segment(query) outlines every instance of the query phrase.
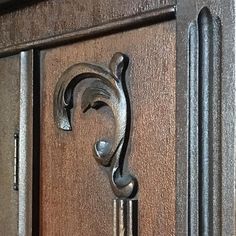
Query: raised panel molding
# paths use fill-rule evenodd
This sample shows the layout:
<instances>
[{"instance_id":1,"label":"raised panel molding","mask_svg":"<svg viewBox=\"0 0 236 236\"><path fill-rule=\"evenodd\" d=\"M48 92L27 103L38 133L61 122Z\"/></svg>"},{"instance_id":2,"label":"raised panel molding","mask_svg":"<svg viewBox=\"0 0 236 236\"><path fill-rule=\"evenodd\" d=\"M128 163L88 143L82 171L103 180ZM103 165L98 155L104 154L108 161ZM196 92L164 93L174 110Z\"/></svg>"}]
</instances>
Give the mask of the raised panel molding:
<instances>
[{"instance_id":1,"label":"raised panel molding","mask_svg":"<svg viewBox=\"0 0 236 236\"><path fill-rule=\"evenodd\" d=\"M46 0L24 0L25 4L35 3L21 8L15 11L0 15L0 28L2 29L2 33L0 37L0 52L14 52L33 48L44 45L44 49L46 45L55 46L55 42L65 42L69 38L77 33L81 39L81 35L88 31L91 38L95 29L96 33L98 29L102 30L101 34L104 34L104 25L109 29L107 26L122 22L127 19L131 18L129 22L133 21L133 24L140 24L140 19L146 15L152 15L156 12L163 12L163 9L168 8L172 8L175 4L175 0L137 0L133 1L119 0L121 1L113 0L109 1L97 0L78 0L62 0L59 2L56 0L44 1ZM148 23L148 19L142 19L141 23ZM14 0L20 5L22 4L22 0ZM170 18L174 19L173 14L172 13ZM61 14L64 8L65 13ZM126 26L124 30L128 30ZM12 0L5 0L9 2Z\"/></svg>"},{"instance_id":2,"label":"raised panel molding","mask_svg":"<svg viewBox=\"0 0 236 236\"><path fill-rule=\"evenodd\" d=\"M76 42L80 40L84 40L94 38L119 32L124 31L130 30L163 22L170 21L175 19L176 9L175 5L165 5L149 11L143 12L139 14L130 15L117 19L113 19L112 21L104 22L97 24L89 26L85 26L73 31L65 32L62 34L56 34L54 31L54 34L48 37L40 37L34 40L31 37L31 40L23 40L19 42L14 42L9 45L3 45L1 48L1 41L5 41L0 36L0 56L4 56L14 54L27 49L34 49L36 48L41 50ZM1 24L1 15L0 17L0 26Z\"/></svg>"}]
</instances>

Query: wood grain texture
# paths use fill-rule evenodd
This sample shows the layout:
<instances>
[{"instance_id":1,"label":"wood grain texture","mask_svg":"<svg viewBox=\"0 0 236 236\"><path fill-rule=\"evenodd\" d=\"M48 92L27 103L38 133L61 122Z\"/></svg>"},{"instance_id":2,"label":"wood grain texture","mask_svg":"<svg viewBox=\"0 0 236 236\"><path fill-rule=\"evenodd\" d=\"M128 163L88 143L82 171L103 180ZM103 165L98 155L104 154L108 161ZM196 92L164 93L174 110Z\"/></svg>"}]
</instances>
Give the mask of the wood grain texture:
<instances>
[{"instance_id":1,"label":"wood grain texture","mask_svg":"<svg viewBox=\"0 0 236 236\"><path fill-rule=\"evenodd\" d=\"M139 232L141 236L164 235L175 235L175 82L175 22L167 22L155 25L91 40L42 52L41 59L42 102L41 107L41 178L40 217L41 235L51 235L108 236L112 235L112 202L113 196L108 179L104 170L94 160L92 151L94 142L102 137L112 138L114 126L111 112L106 108L96 111L89 111L83 115L80 109L81 98L77 95L73 117L73 132L65 132L58 129L53 118L53 94L57 81L63 72L71 65L81 62L95 62L107 66L113 54L118 51L125 53L130 57L130 64L127 74L127 80L132 106L132 131L128 153L131 170L139 180ZM76 88L75 94L81 93L84 88L84 84Z\"/></svg>"},{"instance_id":2,"label":"wood grain texture","mask_svg":"<svg viewBox=\"0 0 236 236\"><path fill-rule=\"evenodd\" d=\"M1 101L0 106L1 113L0 120L0 129L1 133L0 142L0 235L17 235L18 213L18 192L13 190L13 167L14 145L14 132L18 129L19 109L19 82L20 84L19 77L19 56L12 56L4 59L0 59L0 66L1 70L0 77L0 97Z\"/></svg>"},{"instance_id":3,"label":"wood grain texture","mask_svg":"<svg viewBox=\"0 0 236 236\"><path fill-rule=\"evenodd\" d=\"M0 16L0 28L2 33L0 37L0 49L14 45L33 41L83 29L83 28L95 26L103 23L116 20L120 18L129 16L151 10L168 5L174 4L176 0L140 0L132 1L120 0L122 1L110 0L105 1L101 0L63 0L59 1L55 0L45 0L38 3Z\"/></svg>"}]
</instances>

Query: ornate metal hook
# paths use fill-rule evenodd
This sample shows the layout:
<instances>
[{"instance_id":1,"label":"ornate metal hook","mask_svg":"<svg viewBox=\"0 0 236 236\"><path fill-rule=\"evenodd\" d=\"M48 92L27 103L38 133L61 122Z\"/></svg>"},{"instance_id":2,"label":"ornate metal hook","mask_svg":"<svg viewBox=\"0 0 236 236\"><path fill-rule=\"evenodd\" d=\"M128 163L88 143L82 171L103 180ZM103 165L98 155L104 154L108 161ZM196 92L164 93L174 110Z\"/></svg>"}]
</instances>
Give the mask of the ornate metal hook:
<instances>
[{"instance_id":1,"label":"ornate metal hook","mask_svg":"<svg viewBox=\"0 0 236 236\"><path fill-rule=\"evenodd\" d=\"M82 100L81 107L84 113L91 108L98 109L102 106L106 105L110 107L114 115L115 121L115 136L112 143L102 140L97 141L94 147L95 159L102 165L108 168L109 178L112 189L116 196L122 198L129 198L134 197L137 191L137 181L135 177L130 174L124 174L123 171L124 160L130 133L130 104L125 81L125 73L128 66L128 57L121 53L115 53L110 62L109 68L104 68L99 65L84 63L80 63L72 66L65 71L59 80L57 84L54 96L54 114L57 124L60 129L68 131L72 130L71 121L71 110L73 106L74 87L80 82L85 79L90 78L94 79L90 86L86 88L82 95Z\"/></svg>"}]
</instances>

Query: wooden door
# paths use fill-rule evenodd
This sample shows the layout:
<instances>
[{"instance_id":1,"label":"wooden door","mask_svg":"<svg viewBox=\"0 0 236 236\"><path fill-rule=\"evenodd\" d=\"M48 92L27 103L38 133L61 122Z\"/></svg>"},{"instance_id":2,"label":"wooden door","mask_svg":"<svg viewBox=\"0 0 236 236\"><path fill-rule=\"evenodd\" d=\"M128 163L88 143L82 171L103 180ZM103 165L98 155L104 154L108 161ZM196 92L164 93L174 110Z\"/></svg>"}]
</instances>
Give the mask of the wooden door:
<instances>
[{"instance_id":1,"label":"wooden door","mask_svg":"<svg viewBox=\"0 0 236 236\"><path fill-rule=\"evenodd\" d=\"M13 177L16 166L14 164L14 135L18 134L19 122L18 124L19 116L20 76L20 59L18 55L5 58L0 60L1 74L1 78L5 78L0 80L0 97L1 101L0 106L1 111L0 122L1 137L0 142L0 235L17 235L18 223L18 199L17 182L14 187L14 181Z\"/></svg>"},{"instance_id":2,"label":"wooden door","mask_svg":"<svg viewBox=\"0 0 236 236\"><path fill-rule=\"evenodd\" d=\"M42 99L41 110L41 171L40 183L41 187L40 210L40 225L41 235L68 235L111 236L113 231L113 208L112 201L115 197L112 192L106 172L94 159L93 148L94 142L103 136L112 141L115 129L114 116L109 108L105 107L96 111L90 110L84 114L81 110L81 95L86 87L86 81L75 87L74 109L72 115L72 132L67 132L59 129L53 113L53 100L56 86L60 77L70 67L78 63L95 63L107 67L113 55L117 52L121 52L129 56L129 64L126 74L126 80L131 106L131 133L126 157L131 171L137 178L139 187L137 195L139 206L138 214L139 222L139 235L175 235L175 229L175 94L175 21L162 23L83 41L74 44L41 51L41 95Z\"/></svg>"},{"instance_id":3,"label":"wooden door","mask_svg":"<svg viewBox=\"0 0 236 236\"><path fill-rule=\"evenodd\" d=\"M235 2L215 0L112 0L108 1L96 0L32 1L0 0L0 101L0 235L39 235L74 235L85 236L158 235L235 235L235 94ZM14 184L14 174L18 174L18 190L13 190ZM14 167L14 161L18 158L18 166Z\"/></svg>"},{"instance_id":4,"label":"wooden door","mask_svg":"<svg viewBox=\"0 0 236 236\"><path fill-rule=\"evenodd\" d=\"M36 231L31 225L37 225L37 216L32 218L33 212L32 202L37 203L38 196L32 194L33 185L37 182L35 177L34 181L32 177L33 168L35 168L35 163L33 159L33 83L33 51L26 51L13 56L0 58L1 75L0 84L0 111L1 109L0 124L1 135L0 142L0 235L30 235Z\"/></svg>"}]
</instances>

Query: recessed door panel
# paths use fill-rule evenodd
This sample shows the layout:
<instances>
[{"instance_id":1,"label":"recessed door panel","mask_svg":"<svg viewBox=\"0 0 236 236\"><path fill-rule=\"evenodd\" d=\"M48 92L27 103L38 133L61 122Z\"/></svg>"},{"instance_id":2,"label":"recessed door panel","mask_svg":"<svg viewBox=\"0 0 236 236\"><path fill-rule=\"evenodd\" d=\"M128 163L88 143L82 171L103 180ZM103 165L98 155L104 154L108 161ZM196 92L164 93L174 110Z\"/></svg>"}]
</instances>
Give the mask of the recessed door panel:
<instances>
[{"instance_id":1,"label":"recessed door panel","mask_svg":"<svg viewBox=\"0 0 236 236\"><path fill-rule=\"evenodd\" d=\"M135 175L138 181L138 192L135 198L138 202L138 223L139 235L175 235L175 229L175 92L175 22L171 21L159 24L84 41L74 44L43 51L41 55L41 163L40 184L41 188L40 199L40 227L42 235L66 235L95 236L99 235L108 236L113 235L113 206L112 201L116 198L112 191L106 171L94 158L94 143L104 137L108 140L113 140L117 124L115 123L117 114L113 114L110 108L106 106L96 110L90 109L84 113L81 108L83 101L82 95L91 80L83 81L74 87L74 92L73 110L71 114L72 131L66 131L58 128L54 112L54 94L59 80L65 71L79 63L98 64L104 68L108 68L112 56L118 51L130 57L125 79L130 100L131 117L130 134L126 158L131 173Z\"/></svg>"}]
</instances>

